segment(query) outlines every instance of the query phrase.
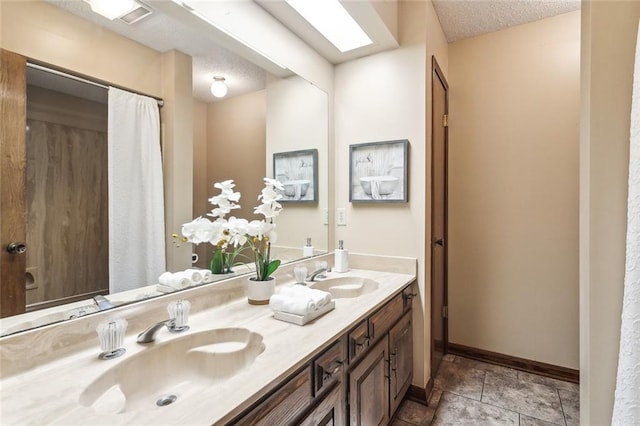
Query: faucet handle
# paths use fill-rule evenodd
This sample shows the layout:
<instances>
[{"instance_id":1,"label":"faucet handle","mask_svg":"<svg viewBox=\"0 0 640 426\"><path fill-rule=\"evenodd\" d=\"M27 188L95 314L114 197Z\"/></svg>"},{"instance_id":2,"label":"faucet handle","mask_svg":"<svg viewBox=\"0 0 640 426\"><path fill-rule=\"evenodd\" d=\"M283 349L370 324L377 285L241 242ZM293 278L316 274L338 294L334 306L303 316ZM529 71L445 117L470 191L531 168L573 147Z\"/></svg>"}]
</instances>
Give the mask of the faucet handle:
<instances>
[{"instance_id":1,"label":"faucet handle","mask_svg":"<svg viewBox=\"0 0 640 426\"><path fill-rule=\"evenodd\" d=\"M96 329L100 342L101 351L99 358L104 360L116 358L122 355L126 352L126 349L122 347L124 343L124 338L128 324L125 319L118 319L100 323Z\"/></svg>"},{"instance_id":2,"label":"faucet handle","mask_svg":"<svg viewBox=\"0 0 640 426\"><path fill-rule=\"evenodd\" d=\"M296 284L304 284L307 275L308 269L304 266L296 266L294 269L294 273Z\"/></svg>"},{"instance_id":3,"label":"faucet handle","mask_svg":"<svg viewBox=\"0 0 640 426\"><path fill-rule=\"evenodd\" d=\"M185 300L178 300L174 302L171 302L167 307L170 317L170 321L167 325L168 329L172 332L178 332L185 331L189 329L188 323L189 313L191 305L189 301Z\"/></svg>"}]
</instances>

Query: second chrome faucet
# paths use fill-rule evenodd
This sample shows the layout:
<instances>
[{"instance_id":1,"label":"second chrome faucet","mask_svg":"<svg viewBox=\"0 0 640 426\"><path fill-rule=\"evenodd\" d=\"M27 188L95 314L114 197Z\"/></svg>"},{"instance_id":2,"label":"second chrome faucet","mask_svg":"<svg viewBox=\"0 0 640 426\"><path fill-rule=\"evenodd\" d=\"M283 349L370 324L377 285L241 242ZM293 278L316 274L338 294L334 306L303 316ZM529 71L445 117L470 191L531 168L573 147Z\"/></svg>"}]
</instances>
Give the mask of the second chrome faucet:
<instances>
[{"instance_id":1,"label":"second chrome faucet","mask_svg":"<svg viewBox=\"0 0 640 426\"><path fill-rule=\"evenodd\" d=\"M151 326L139 334L137 338L137 343L149 343L154 342L159 331L166 326L169 331L175 333L186 331L189 329L188 322L189 311L191 306L189 301L183 300L179 300L168 304L167 309L170 315L170 319L161 321Z\"/></svg>"}]
</instances>

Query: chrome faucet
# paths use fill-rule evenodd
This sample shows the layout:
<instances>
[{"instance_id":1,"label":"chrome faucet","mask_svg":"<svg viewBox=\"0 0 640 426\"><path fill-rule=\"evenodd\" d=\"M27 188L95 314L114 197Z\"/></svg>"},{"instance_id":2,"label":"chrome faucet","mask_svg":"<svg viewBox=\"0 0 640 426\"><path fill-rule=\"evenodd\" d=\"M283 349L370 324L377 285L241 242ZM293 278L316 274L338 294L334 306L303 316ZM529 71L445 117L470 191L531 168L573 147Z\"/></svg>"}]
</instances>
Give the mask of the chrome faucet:
<instances>
[{"instance_id":1,"label":"chrome faucet","mask_svg":"<svg viewBox=\"0 0 640 426\"><path fill-rule=\"evenodd\" d=\"M115 307L116 306L105 297L101 295L97 295L93 297L93 300L95 304L96 304L99 310L103 310L108 309Z\"/></svg>"},{"instance_id":2,"label":"chrome faucet","mask_svg":"<svg viewBox=\"0 0 640 426\"><path fill-rule=\"evenodd\" d=\"M315 271L310 273L306 278L307 281L311 282L315 282L317 277L318 278L326 278L326 277L325 273L328 272L328 269L323 267Z\"/></svg>"},{"instance_id":3,"label":"chrome faucet","mask_svg":"<svg viewBox=\"0 0 640 426\"><path fill-rule=\"evenodd\" d=\"M170 332L175 326L175 319L167 319L159 322L153 325L142 332L137 336L137 343L149 343L154 342L157 334L165 325Z\"/></svg>"}]
</instances>

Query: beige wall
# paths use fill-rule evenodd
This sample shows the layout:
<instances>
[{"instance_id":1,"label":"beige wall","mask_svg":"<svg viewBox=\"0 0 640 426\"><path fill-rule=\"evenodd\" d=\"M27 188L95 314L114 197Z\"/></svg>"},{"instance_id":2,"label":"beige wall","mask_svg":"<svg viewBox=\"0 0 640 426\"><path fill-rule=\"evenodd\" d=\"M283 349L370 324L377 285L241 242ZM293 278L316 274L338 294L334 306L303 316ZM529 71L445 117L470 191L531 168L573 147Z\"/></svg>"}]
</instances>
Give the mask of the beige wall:
<instances>
[{"instance_id":1,"label":"beige wall","mask_svg":"<svg viewBox=\"0 0 640 426\"><path fill-rule=\"evenodd\" d=\"M625 254L626 208L630 117L634 55L640 10L640 1L594 1L583 3L582 34L582 100L580 154L580 208L581 212L580 237L581 359L581 424L599 425L610 424L613 404L618 353L623 286Z\"/></svg>"},{"instance_id":2,"label":"beige wall","mask_svg":"<svg viewBox=\"0 0 640 426\"><path fill-rule=\"evenodd\" d=\"M199 101L193 101L193 130L194 138L193 161L193 217L206 215L213 207L207 200L220 192L213 187L214 183L234 178L236 185L235 190L241 192L242 196L240 203L242 208L234 211L231 215L252 220L253 216L253 209L258 203L257 198L263 186L262 179L266 174L265 148L266 132L265 128L266 114L266 91L259 91L207 104ZM193 248L200 258L196 266L207 268L209 264L212 248L210 244L201 244Z\"/></svg>"},{"instance_id":3,"label":"beige wall","mask_svg":"<svg viewBox=\"0 0 640 426\"><path fill-rule=\"evenodd\" d=\"M284 209L277 219L278 239L276 245L300 250L298 256L302 258L302 249L307 237L312 239L312 243L316 249L328 250L327 226L323 224L324 210L328 208L327 202L329 189L327 183L328 157L328 134L329 130L328 113L328 95L298 75L286 78L268 78L266 93L267 110L266 114L266 176L273 177L273 154L308 149L318 149L318 186L315 190L318 197L318 203L283 203ZM294 175L290 179L297 179Z\"/></svg>"},{"instance_id":4,"label":"beige wall","mask_svg":"<svg viewBox=\"0 0 640 426\"><path fill-rule=\"evenodd\" d=\"M341 64L335 67L335 208L346 208L348 226L336 228L336 239L344 240L346 249L355 252L416 257L419 262L418 283L420 295L420 306L415 305L414 316L414 385L426 386L430 372L429 357L430 289L424 278L429 270L425 253L425 235L429 218L425 204L428 192L426 181L429 170L427 161L429 128L425 120L430 102L430 67L426 59L431 52L438 53L440 62L445 68L447 47L431 3L402 1L398 9L400 48ZM349 167L349 145L362 142L392 140L408 139L410 143L409 191L409 204L355 205L349 203L348 173Z\"/></svg>"},{"instance_id":5,"label":"beige wall","mask_svg":"<svg viewBox=\"0 0 640 426\"><path fill-rule=\"evenodd\" d=\"M263 187L263 179L266 175L266 163L265 159L266 143L266 92L262 90L243 95L207 104L207 185L208 197L218 194L219 190L214 190L213 183L230 179L234 179L236 184L235 190L241 192L242 196L240 203L242 208L234 211L232 215L250 220L259 218L253 215L253 208L259 204L257 197Z\"/></svg>"},{"instance_id":6,"label":"beige wall","mask_svg":"<svg viewBox=\"0 0 640 426\"><path fill-rule=\"evenodd\" d=\"M0 41L3 48L37 60L127 88L156 96L162 96L161 57L160 53L93 24L62 9L41 1L2 1L2 21L0 27Z\"/></svg>"},{"instance_id":7,"label":"beige wall","mask_svg":"<svg viewBox=\"0 0 640 426\"><path fill-rule=\"evenodd\" d=\"M449 170L449 342L570 368L578 369L578 173L580 12L579 11L452 43L449 47L450 121Z\"/></svg>"},{"instance_id":8,"label":"beige wall","mask_svg":"<svg viewBox=\"0 0 640 426\"><path fill-rule=\"evenodd\" d=\"M2 2L0 33L1 47L32 59L131 90L164 98L165 105L161 112L164 168L165 172L166 235L179 231L181 224L191 219L192 199L191 191L192 173L192 106L191 57L176 51L160 53L102 28L50 4L35 0L29 1ZM185 269L190 263L190 251L185 248L177 249L167 237L167 270Z\"/></svg>"}]
</instances>

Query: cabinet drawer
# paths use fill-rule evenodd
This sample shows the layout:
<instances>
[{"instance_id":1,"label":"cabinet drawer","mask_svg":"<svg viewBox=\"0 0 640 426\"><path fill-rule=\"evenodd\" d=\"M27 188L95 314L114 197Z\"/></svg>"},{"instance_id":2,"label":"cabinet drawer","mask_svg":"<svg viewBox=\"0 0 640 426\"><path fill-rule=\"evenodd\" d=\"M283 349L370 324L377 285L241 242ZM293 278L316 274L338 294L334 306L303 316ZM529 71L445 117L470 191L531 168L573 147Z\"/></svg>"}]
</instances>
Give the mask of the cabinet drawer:
<instances>
[{"instance_id":1,"label":"cabinet drawer","mask_svg":"<svg viewBox=\"0 0 640 426\"><path fill-rule=\"evenodd\" d=\"M308 364L304 369L286 382L282 387L277 390L261 403L239 419L234 425L263 425L267 426L278 425L289 425L310 406L312 400L311 389L311 369Z\"/></svg>"},{"instance_id":2,"label":"cabinet drawer","mask_svg":"<svg viewBox=\"0 0 640 426\"><path fill-rule=\"evenodd\" d=\"M344 370L344 365L346 361L343 340L338 340L327 349L313 362L313 366L315 377L315 394L318 395L323 388L337 380L339 380Z\"/></svg>"},{"instance_id":3,"label":"cabinet drawer","mask_svg":"<svg viewBox=\"0 0 640 426\"><path fill-rule=\"evenodd\" d=\"M349 356L349 361L352 361L356 358L361 354L366 351L370 344L368 322L367 320L364 320L354 329L350 332L348 336Z\"/></svg>"},{"instance_id":4,"label":"cabinet drawer","mask_svg":"<svg viewBox=\"0 0 640 426\"><path fill-rule=\"evenodd\" d=\"M373 341L385 334L396 321L402 316L404 309L404 299L403 292L397 295L382 308L377 312L371 316L369 329L370 333L370 337Z\"/></svg>"},{"instance_id":5,"label":"cabinet drawer","mask_svg":"<svg viewBox=\"0 0 640 426\"><path fill-rule=\"evenodd\" d=\"M402 293L404 304L404 309L405 311L412 308L412 302L415 297L417 297L417 293L413 293L413 285L410 285L404 289Z\"/></svg>"}]
</instances>

